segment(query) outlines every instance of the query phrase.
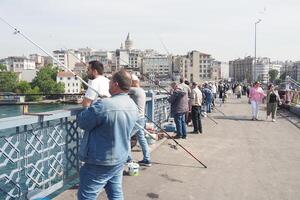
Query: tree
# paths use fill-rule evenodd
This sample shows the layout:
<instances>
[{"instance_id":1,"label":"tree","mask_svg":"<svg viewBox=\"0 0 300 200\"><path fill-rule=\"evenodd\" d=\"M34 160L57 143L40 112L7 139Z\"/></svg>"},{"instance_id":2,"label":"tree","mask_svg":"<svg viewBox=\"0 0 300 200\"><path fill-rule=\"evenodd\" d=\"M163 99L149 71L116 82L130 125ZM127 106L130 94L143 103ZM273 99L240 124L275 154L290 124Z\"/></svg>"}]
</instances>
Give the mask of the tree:
<instances>
[{"instance_id":1,"label":"tree","mask_svg":"<svg viewBox=\"0 0 300 200\"><path fill-rule=\"evenodd\" d=\"M15 90L18 80L17 74L13 72L0 72L0 92L13 92Z\"/></svg>"},{"instance_id":2,"label":"tree","mask_svg":"<svg viewBox=\"0 0 300 200\"><path fill-rule=\"evenodd\" d=\"M275 79L274 83L276 84L274 85L280 85L282 81L281 79Z\"/></svg>"},{"instance_id":3,"label":"tree","mask_svg":"<svg viewBox=\"0 0 300 200\"><path fill-rule=\"evenodd\" d=\"M7 69L6 65L0 63L0 71L7 71Z\"/></svg>"},{"instance_id":4,"label":"tree","mask_svg":"<svg viewBox=\"0 0 300 200\"><path fill-rule=\"evenodd\" d=\"M28 101L38 101L42 99L42 97L38 95L28 95L27 98ZM32 89L30 88L31 89L27 91L27 94L39 94L40 92L39 88L37 86Z\"/></svg>"},{"instance_id":5,"label":"tree","mask_svg":"<svg viewBox=\"0 0 300 200\"><path fill-rule=\"evenodd\" d=\"M56 82L56 77L59 70L57 69L59 68L54 68L50 65L43 68L38 72L36 76L33 80L32 85L34 87L38 87L42 93L46 93L50 94L57 93L63 93L64 91L64 84Z\"/></svg>"},{"instance_id":6,"label":"tree","mask_svg":"<svg viewBox=\"0 0 300 200\"><path fill-rule=\"evenodd\" d=\"M279 72L275 69L271 69L269 72L269 75L270 79L269 79L271 83L272 81L272 84L277 77Z\"/></svg>"},{"instance_id":7,"label":"tree","mask_svg":"<svg viewBox=\"0 0 300 200\"><path fill-rule=\"evenodd\" d=\"M31 91L31 85L26 81L19 81L21 82L17 83L15 91L17 92L15 93L27 93L30 89Z\"/></svg>"},{"instance_id":8,"label":"tree","mask_svg":"<svg viewBox=\"0 0 300 200\"><path fill-rule=\"evenodd\" d=\"M285 80L287 75L287 73L285 72L281 74L280 77L281 80Z\"/></svg>"}]
</instances>

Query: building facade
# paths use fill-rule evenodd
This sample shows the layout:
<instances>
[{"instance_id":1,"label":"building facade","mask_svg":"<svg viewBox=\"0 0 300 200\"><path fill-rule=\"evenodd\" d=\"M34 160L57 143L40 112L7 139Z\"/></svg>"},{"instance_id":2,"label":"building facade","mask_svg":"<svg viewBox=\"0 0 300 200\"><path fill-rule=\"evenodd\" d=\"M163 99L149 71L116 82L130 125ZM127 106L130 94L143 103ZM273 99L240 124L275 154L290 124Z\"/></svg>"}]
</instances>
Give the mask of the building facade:
<instances>
[{"instance_id":1,"label":"building facade","mask_svg":"<svg viewBox=\"0 0 300 200\"><path fill-rule=\"evenodd\" d=\"M58 72L56 80L57 83L61 82L64 83L65 89L65 93L72 93L76 94L81 93L81 81L75 76L70 72L60 71L62 72Z\"/></svg>"},{"instance_id":2,"label":"building facade","mask_svg":"<svg viewBox=\"0 0 300 200\"><path fill-rule=\"evenodd\" d=\"M217 82L221 80L221 62L217 61L213 61L213 62L210 72L211 70L211 74L210 76L212 81L213 81Z\"/></svg>"},{"instance_id":3,"label":"building facade","mask_svg":"<svg viewBox=\"0 0 300 200\"><path fill-rule=\"evenodd\" d=\"M232 81L242 82L246 82L249 83L253 82L254 66L254 58L249 56L242 59L238 59L231 61L229 61L229 77L230 77Z\"/></svg>"},{"instance_id":4,"label":"building facade","mask_svg":"<svg viewBox=\"0 0 300 200\"><path fill-rule=\"evenodd\" d=\"M206 81L211 80L211 75L212 63L213 59L212 59L211 55L197 51L194 50L194 51L189 52L187 55L188 62L186 62L185 71L187 81L188 80L191 82L202 82Z\"/></svg>"},{"instance_id":5,"label":"building facade","mask_svg":"<svg viewBox=\"0 0 300 200\"><path fill-rule=\"evenodd\" d=\"M61 63L66 66L71 70L73 70L75 66L76 63L80 63L81 62L85 63L85 57L82 57L81 54L77 51L70 49L68 50L57 50L53 51L53 57L59 61ZM64 67L59 64L56 60L53 60L53 65L59 67L59 68L64 69Z\"/></svg>"},{"instance_id":6,"label":"building facade","mask_svg":"<svg viewBox=\"0 0 300 200\"><path fill-rule=\"evenodd\" d=\"M35 70L36 68L35 61L23 56L24 57L9 57L5 59L5 65L7 66L7 70L9 71L16 72L22 72L24 70Z\"/></svg>"},{"instance_id":7,"label":"building facade","mask_svg":"<svg viewBox=\"0 0 300 200\"><path fill-rule=\"evenodd\" d=\"M170 78L172 74L171 72L172 68L172 59L166 55L154 55L150 56L147 56L143 58L142 63L142 73L146 75L153 75L157 78Z\"/></svg>"},{"instance_id":8,"label":"building facade","mask_svg":"<svg viewBox=\"0 0 300 200\"><path fill-rule=\"evenodd\" d=\"M257 61L255 69L254 80L256 80L260 81L265 84L267 84L269 82L269 78L270 62L270 58L262 57L264 58L258 58Z\"/></svg>"}]
</instances>

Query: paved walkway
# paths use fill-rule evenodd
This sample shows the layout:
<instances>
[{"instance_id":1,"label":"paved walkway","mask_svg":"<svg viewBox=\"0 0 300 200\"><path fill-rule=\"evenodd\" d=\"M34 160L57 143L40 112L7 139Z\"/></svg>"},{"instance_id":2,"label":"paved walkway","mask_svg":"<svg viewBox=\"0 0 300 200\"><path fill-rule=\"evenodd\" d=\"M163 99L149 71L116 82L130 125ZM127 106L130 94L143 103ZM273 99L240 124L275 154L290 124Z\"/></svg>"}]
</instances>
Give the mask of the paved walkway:
<instances>
[{"instance_id":1,"label":"paved walkway","mask_svg":"<svg viewBox=\"0 0 300 200\"><path fill-rule=\"evenodd\" d=\"M239 200L243 199L252 200L299 200L300 194L300 130L284 118L279 116L276 122L264 121L251 121L250 108L245 98L238 100L230 96L229 101L216 109L210 116L217 121L217 125L208 118L203 119L204 129L204 135L189 134L187 140L177 140L188 149L209 168L204 168L178 146L177 150L171 147L175 143L171 140L167 140L151 153L153 166L148 168L142 167L140 171L140 175L136 177L124 176L124 194L126 200L142 200L151 199L174 200ZM63 194L55 199L75 199L75 192ZM265 111L260 110L260 119L266 119ZM141 159L141 153L134 154L136 160ZM99 199L106 199L104 192Z\"/></svg>"}]
</instances>

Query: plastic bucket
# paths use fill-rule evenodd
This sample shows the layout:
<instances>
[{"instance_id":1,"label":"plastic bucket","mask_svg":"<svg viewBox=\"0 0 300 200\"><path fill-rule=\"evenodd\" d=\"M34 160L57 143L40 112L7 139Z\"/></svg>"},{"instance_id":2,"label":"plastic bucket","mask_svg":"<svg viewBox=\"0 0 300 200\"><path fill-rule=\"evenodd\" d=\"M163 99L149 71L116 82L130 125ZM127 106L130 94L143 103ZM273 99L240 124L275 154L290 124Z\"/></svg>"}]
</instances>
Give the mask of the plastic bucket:
<instances>
[{"instance_id":1,"label":"plastic bucket","mask_svg":"<svg viewBox=\"0 0 300 200\"><path fill-rule=\"evenodd\" d=\"M128 171L130 176L138 176L139 174L139 164L135 163L131 162L133 163L128 163Z\"/></svg>"}]
</instances>

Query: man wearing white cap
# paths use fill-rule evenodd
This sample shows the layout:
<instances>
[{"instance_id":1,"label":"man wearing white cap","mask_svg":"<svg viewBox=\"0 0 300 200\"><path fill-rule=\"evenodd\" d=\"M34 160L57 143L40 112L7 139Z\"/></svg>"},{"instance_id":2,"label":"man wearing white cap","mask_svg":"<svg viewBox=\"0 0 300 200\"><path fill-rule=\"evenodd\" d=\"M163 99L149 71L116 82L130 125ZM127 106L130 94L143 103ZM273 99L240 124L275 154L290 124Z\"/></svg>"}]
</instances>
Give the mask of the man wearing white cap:
<instances>
[{"instance_id":1,"label":"man wearing white cap","mask_svg":"<svg viewBox=\"0 0 300 200\"><path fill-rule=\"evenodd\" d=\"M145 126L145 113L146 97L145 92L140 86L140 82L138 78L135 74L132 74L132 84L130 89L128 93L129 95L133 100L136 104L138 108L139 116L137 122L140 126L144 128ZM139 161L138 164L145 166L151 166L150 155L149 149L147 141L145 137L144 130L141 128L136 126L133 130L133 134L136 134L137 136L138 141L142 149L143 155L143 160ZM128 161L132 161L131 153L132 152L129 152Z\"/></svg>"}]
</instances>

